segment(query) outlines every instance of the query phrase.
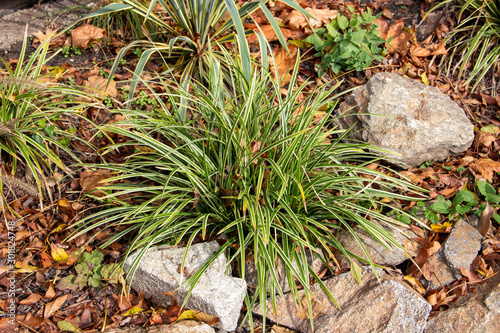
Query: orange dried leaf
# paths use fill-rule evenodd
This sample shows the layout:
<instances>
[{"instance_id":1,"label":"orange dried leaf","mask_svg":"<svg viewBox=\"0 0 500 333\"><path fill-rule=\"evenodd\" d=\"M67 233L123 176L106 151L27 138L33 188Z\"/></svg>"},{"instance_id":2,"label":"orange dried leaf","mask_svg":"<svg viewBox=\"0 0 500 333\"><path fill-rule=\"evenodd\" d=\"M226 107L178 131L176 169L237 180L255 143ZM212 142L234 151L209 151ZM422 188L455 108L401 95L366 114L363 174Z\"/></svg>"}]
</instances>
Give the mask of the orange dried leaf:
<instances>
[{"instance_id":1,"label":"orange dried leaf","mask_svg":"<svg viewBox=\"0 0 500 333\"><path fill-rule=\"evenodd\" d=\"M291 74L289 72L295 64L297 59L297 47L293 45L289 45L288 47L290 54L290 56L284 48L277 47L274 51L274 55L277 67L274 66L274 62L271 66L271 71L274 76L277 70L279 78L282 80L281 85L285 85L289 83L291 78Z\"/></svg>"},{"instance_id":2,"label":"orange dried leaf","mask_svg":"<svg viewBox=\"0 0 500 333\"><path fill-rule=\"evenodd\" d=\"M37 42L41 43L46 39L48 38L56 32L55 30L52 30L48 28L45 33L44 33L39 30L37 32L33 33L34 39L33 38L33 43L37 43Z\"/></svg>"},{"instance_id":3,"label":"orange dried leaf","mask_svg":"<svg viewBox=\"0 0 500 333\"><path fill-rule=\"evenodd\" d=\"M55 300L46 304L45 306L44 313L44 318L48 319L49 318L57 311L60 309L66 300L68 296L68 294L59 297Z\"/></svg>"},{"instance_id":4,"label":"orange dried leaf","mask_svg":"<svg viewBox=\"0 0 500 333\"><path fill-rule=\"evenodd\" d=\"M317 29L328 23L334 18L335 18L338 12L337 10L325 9L306 8L305 10L312 15L316 19L308 18L313 28ZM301 29L308 26L307 22L303 14L296 10L293 10L284 20L290 29L297 30Z\"/></svg>"},{"instance_id":5,"label":"orange dried leaf","mask_svg":"<svg viewBox=\"0 0 500 333\"><path fill-rule=\"evenodd\" d=\"M32 294L25 299L24 299L18 303L20 304L23 305L32 305L38 302L42 297L40 294L36 293L35 293L33 294Z\"/></svg>"},{"instance_id":6,"label":"orange dried leaf","mask_svg":"<svg viewBox=\"0 0 500 333\"><path fill-rule=\"evenodd\" d=\"M87 24L82 26L71 31L72 43L72 47L77 47L81 49L85 49L89 46L91 42L97 42L102 38L106 36L106 30L100 28L92 25Z\"/></svg>"},{"instance_id":7,"label":"orange dried leaf","mask_svg":"<svg viewBox=\"0 0 500 333\"><path fill-rule=\"evenodd\" d=\"M108 85L108 80L101 76L97 75L93 75L83 82L84 87L83 91L89 93L95 93L98 97L102 98L110 96L113 97L117 97L118 91L116 88L116 81L111 80Z\"/></svg>"},{"instance_id":8,"label":"orange dried leaf","mask_svg":"<svg viewBox=\"0 0 500 333\"><path fill-rule=\"evenodd\" d=\"M476 172L481 174L485 179L491 182L493 182L493 174L499 172L500 172L500 162L494 161L490 159L482 159L478 161L477 161L474 166L475 166Z\"/></svg>"}]
</instances>

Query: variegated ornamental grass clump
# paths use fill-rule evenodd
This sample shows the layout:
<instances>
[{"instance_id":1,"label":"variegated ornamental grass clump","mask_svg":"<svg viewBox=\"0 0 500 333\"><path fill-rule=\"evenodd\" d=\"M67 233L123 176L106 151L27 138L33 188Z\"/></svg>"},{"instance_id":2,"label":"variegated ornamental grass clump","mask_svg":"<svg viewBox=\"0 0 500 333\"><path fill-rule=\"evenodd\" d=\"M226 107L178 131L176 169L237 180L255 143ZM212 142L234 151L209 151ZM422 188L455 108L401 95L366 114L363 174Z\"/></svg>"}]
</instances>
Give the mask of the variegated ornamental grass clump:
<instances>
[{"instance_id":1,"label":"variegated ornamental grass clump","mask_svg":"<svg viewBox=\"0 0 500 333\"><path fill-rule=\"evenodd\" d=\"M297 86L298 62L294 69L288 90L283 98L281 87L265 68L254 67L248 81L237 56L235 61L229 57L225 60L231 64L227 80L223 82L221 64L212 58L208 88L194 87L192 92L168 87L164 94L155 94L162 109L146 112L121 110L129 120L121 124L106 126L105 130L127 137L129 141L111 146L108 151L134 145L136 152L125 163L98 165L111 171L114 177L106 180L111 184L98 188L107 194L99 199L108 204L107 208L78 222L73 238L97 228L119 228L120 232L112 236L103 246L107 246L123 237L132 237L127 255L139 250L132 272L148 248L158 243L183 244L188 248L195 242L224 232L229 239L200 270L193 274L188 283L196 283L215 257L225 252L237 266L236 273L245 278L245 261L253 260L257 268L259 285L253 297L247 296L247 308L251 309L257 299L266 300L270 294L274 303L275 294L282 294L276 270L276 260L284 261L291 290L297 293L297 284L302 285L308 293L310 274L330 294L320 279L307 264L306 254L322 252L329 258L333 258L333 249L339 249L350 260L355 257L337 242L336 233L343 228L352 232L353 224L358 224L388 248L400 248L389 232L373 221L390 225L398 222L383 214L384 207L389 206L392 199L411 199L403 193L417 193L419 189L411 184L366 167L379 159L377 155L366 151L367 145L340 142L345 133L337 132L330 127L336 97L331 89L323 87L305 93L307 83ZM181 114L181 108L186 108L194 119L185 121ZM352 261L353 275L359 278L360 267ZM318 122L313 121L319 111L326 115ZM302 102L299 97L303 92L307 96ZM300 264L294 268L293 261Z\"/></svg>"},{"instance_id":2,"label":"variegated ornamental grass clump","mask_svg":"<svg viewBox=\"0 0 500 333\"><path fill-rule=\"evenodd\" d=\"M26 30L22 49L17 63L13 69L2 58L7 74L0 79L0 151L2 160L12 174L0 176L0 185L20 189L27 194L43 197L43 189L46 177L51 176L56 166L65 173L68 169L61 159L58 152L65 152L72 163L79 161L68 146L70 138L77 138L70 133L61 130L54 123L64 115L78 115L78 111L84 103L78 101L80 97L89 95L79 90L52 82L46 75L42 75L42 70L45 65L54 55L48 56L49 38L42 42L40 46L26 60L27 36ZM25 174L34 179L36 186L31 185L13 177L20 165Z\"/></svg>"},{"instance_id":3,"label":"variegated ornamental grass clump","mask_svg":"<svg viewBox=\"0 0 500 333\"><path fill-rule=\"evenodd\" d=\"M451 43L451 53L445 64L448 75L452 73L456 73L459 79L465 79L465 85L473 84L471 88L475 89L479 83L489 76L491 79L491 83L490 87L493 91L497 90L498 85L495 83L499 80L495 76L500 70L500 0L460 0L458 1L446 0L434 7L433 10L439 7L450 3L457 8L458 16L457 15L458 25L446 36L446 41Z\"/></svg>"}]
</instances>

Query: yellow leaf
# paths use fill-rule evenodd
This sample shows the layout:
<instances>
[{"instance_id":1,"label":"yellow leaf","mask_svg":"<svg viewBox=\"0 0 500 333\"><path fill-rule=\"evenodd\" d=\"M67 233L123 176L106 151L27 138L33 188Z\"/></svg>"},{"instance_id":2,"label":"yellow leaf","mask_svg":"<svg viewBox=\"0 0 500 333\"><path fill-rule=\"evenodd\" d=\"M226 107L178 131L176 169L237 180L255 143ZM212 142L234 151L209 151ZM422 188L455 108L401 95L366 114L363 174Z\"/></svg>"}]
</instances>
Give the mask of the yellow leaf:
<instances>
[{"instance_id":1,"label":"yellow leaf","mask_svg":"<svg viewBox=\"0 0 500 333\"><path fill-rule=\"evenodd\" d=\"M425 71L423 74L422 72L421 78L422 82L427 85L429 85L429 81L428 80Z\"/></svg>"},{"instance_id":2,"label":"yellow leaf","mask_svg":"<svg viewBox=\"0 0 500 333\"><path fill-rule=\"evenodd\" d=\"M69 257L69 256L65 250L53 244L51 244L51 255L54 260L60 263L65 262Z\"/></svg>"},{"instance_id":3,"label":"yellow leaf","mask_svg":"<svg viewBox=\"0 0 500 333\"><path fill-rule=\"evenodd\" d=\"M16 273L31 273L36 271L37 269L38 271L38 267L28 265L21 262L16 262L15 265L16 269Z\"/></svg>"},{"instance_id":4,"label":"yellow leaf","mask_svg":"<svg viewBox=\"0 0 500 333\"><path fill-rule=\"evenodd\" d=\"M418 292L423 295L427 294L425 289L422 285L416 278L409 276L405 276L404 279L405 280L410 283L413 288Z\"/></svg>"},{"instance_id":5,"label":"yellow leaf","mask_svg":"<svg viewBox=\"0 0 500 333\"><path fill-rule=\"evenodd\" d=\"M129 316L142 312L142 308L138 306L134 306L126 311L122 316Z\"/></svg>"},{"instance_id":6,"label":"yellow leaf","mask_svg":"<svg viewBox=\"0 0 500 333\"><path fill-rule=\"evenodd\" d=\"M362 283L362 276L361 269L359 265L353 261L351 261L351 271L350 269L351 274L355 280L360 286Z\"/></svg>"},{"instance_id":7,"label":"yellow leaf","mask_svg":"<svg viewBox=\"0 0 500 333\"><path fill-rule=\"evenodd\" d=\"M443 233L447 232L448 227L451 227L452 225L451 223L447 222L446 222L441 225L436 225L432 224L431 227L431 229L435 232L439 233Z\"/></svg>"},{"instance_id":8,"label":"yellow leaf","mask_svg":"<svg viewBox=\"0 0 500 333\"><path fill-rule=\"evenodd\" d=\"M193 320L200 321L200 320L195 311L191 310L186 310L178 317L176 321L185 320Z\"/></svg>"}]
</instances>

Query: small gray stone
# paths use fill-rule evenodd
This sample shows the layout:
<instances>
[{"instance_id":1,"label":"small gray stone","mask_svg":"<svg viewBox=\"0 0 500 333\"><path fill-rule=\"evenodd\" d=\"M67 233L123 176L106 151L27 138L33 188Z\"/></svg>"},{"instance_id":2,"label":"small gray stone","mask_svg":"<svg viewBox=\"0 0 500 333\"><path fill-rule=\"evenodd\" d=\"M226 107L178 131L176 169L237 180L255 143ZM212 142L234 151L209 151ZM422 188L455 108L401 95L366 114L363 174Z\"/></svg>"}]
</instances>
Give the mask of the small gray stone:
<instances>
[{"instance_id":1,"label":"small gray stone","mask_svg":"<svg viewBox=\"0 0 500 333\"><path fill-rule=\"evenodd\" d=\"M339 118L334 121L341 129L347 129L353 125L352 138L370 143L376 147L395 153L382 153L388 157L390 162L401 165L417 166L426 161L437 161L446 159L449 155L459 153L468 149L474 140L473 126L461 108L445 94L438 89L404 77L398 74L385 72L377 74L370 78L366 85L357 88L340 106Z\"/></svg>"},{"instance_id":2,"label":"small gray stone","mask_svg":"<svg viewBox=\"0 0 500 333\"><path fill-rule=\"evenodd\" d=\"M455 275L452 269L451 270L444 258L443 249L441 248L433 255L428 259L427 264L434 273L429 283L429 287L433 289L438 289L442 286L445 286L455 281L456 280Z\"/></svg>"},{"instance_id":3,"label":"small gray stone","mask_svg":"<svg viewBox=\"0 0 500 333\"><path fill-rule=\"evenodd\" d=\"M470 271L470 266L481 248L482 236L477 230L462 219L456 222L448 238L444 244L444 253L445 259L454 273L456 279L460 279L462 275L460 270L460 266Z\"/></svg>"},{"instance_id":4,"label":"small gray stone","mask_svg":"<svg viewBox=\"0 0 500 333\"><path fill-rule=\"evenodd\" d=\"M392 250L387 248L371 236L364 228L359 225L355 225L353 228L354 233L356 234L373 262L380 265L395 266L410 258L403 250L394 246ZM346 230L339 233L338 240L346 250L364 259L367 259L361 247L351 232ZM403 244L404 239L419 237L410 230L403 230L399 228L392 228L377 223L377 226L381 227L391 233L398 244Z\"/></svg>"},{"instance_id":5,"label":"small gray stone","mask_svg":"<svg viewBox=\"0 0 500 333\"><path fill-rule=\"evenodd\" d=\"M152 297L157 304L166 307L171 304L172 298L163 294L172 291L178 302L182 304L190 288L180 285L188 279L183 274L191 275L203 266L208 260L219 248L218 242L214 241L209 243L200 243L192 246L186 257L184 273L180 274L180 268L185 248L169 247L157 247L149 249L141 259L133 278L131 285L136 291L142 291L147 298ZM215 260L201 277L192 291L186 304L188 308L201 311L219 318L217 327L228 331L236 329L238 319L243 301L246 294L246 283L242 279L230 277L225 274L227 261L226 257L222 254ZM128 273L137 254L132 254L125 262L124 269Z\"/></svg>"},{"instance_id":6,"label":"small gray stone","mask_svg":"<svg viewBox=\"0 0 500 333\"><path fill-rule=\"evenodd\" d=\"M314 325L315 333L340 332L423 332L431 307L421 296L401 282L378 269L379 281L370 267L362 267L362 284L360 285L355 281L350 273L345 273L323 282L338 303L339 307L335 305L318 284L314 284L310 288L315 297L312 301L313 305ZM276 315L269 300L267 304L267 318L279 325L291 328L300 332L311 332L310 322L307 318L307 308L294 305L292 294L286 294L284 299L278 298L276 303ZM260 305L255 305L253 312L262 316ZM299 294L299 302L305 304L303 290Z\"/></svg>"}]
</instances>

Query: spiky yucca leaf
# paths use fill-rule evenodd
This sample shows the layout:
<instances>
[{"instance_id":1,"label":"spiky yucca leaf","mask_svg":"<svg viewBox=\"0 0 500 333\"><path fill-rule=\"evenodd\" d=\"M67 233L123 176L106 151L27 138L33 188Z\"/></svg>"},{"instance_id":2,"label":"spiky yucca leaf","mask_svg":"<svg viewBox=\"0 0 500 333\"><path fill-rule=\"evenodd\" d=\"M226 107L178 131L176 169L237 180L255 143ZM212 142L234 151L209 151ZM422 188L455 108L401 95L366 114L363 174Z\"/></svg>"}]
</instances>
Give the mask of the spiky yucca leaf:
<instances>
[{"instance_id":1,"label":"spiky yucca leaf","mask_svg":"<svg viewBox=\"0 0 500 333\"><path fill-rule=\"evenodd\" d=\"M157 26L166 41L162 43L145 40L138 40L124 47L119 53L111 70L112 74L126 53L135 48L144 49L135 70L129 96L131 100L143 69L152 55L158 53L170 60L164 64L168 69L166 73L180 71L180 83L186 90L189 82L192 78L199 82L207 82L211 63L214 57L221 63L224 70L228 70L227 62L224 53L224 43L237 41L240 54L243 72L249 82L251 74L250 63L250 50L245 36L252 32L245 30L241 21L260 8L261 8L273 27L277 37L282 45L287 48L285 40L278 25L265 5L266 1L246 2L238 9L233 0L154 0L147 4L134 0L123 0L118 3L113 3L87 16L89 18L121 11L130 11L143 18L145 22L150 22ZM308 17L312 17L293 0L283 0L287 5L298 10ZM159 6L168 14L169 20L167 20L155 10L155 6ZM220 21L224 17L226 21ZM158 34L158 30L153 33Z\"/></svg>"}]
</instances>

